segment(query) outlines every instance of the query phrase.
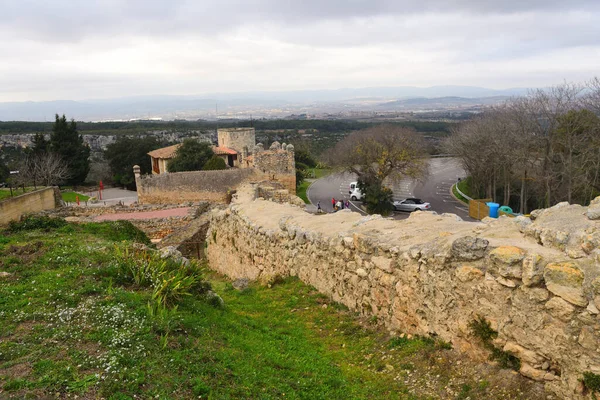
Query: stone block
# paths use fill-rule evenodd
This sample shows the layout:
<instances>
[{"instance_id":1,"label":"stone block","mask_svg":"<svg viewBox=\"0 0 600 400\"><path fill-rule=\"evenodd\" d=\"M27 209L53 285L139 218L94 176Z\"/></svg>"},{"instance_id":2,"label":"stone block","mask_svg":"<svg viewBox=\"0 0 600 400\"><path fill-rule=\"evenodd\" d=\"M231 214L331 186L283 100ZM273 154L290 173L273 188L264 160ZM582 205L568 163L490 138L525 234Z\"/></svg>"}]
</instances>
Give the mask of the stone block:
<instances>
[{"instance_id":1,"label":"stone block","mask_svg":"<svg viewBox=\"0 0 600 400\"><path fill-rule=\"evenodd\" d=\"M584 275L583 271L573 262L564 262L562 263L551 263L546 266L544 270L544 278L549 291L569 302L578 306L586 307L588 302L584 295L583 287Z\"/></svg>"},{"instance_id":2,"label":"stone block","mask_svg":"<svg viewBox=\"0 0 600 400\"><path fill-rule=\"evenodd\" d=\"M466 236L456 239L452 244L452 248L451 252L454 258L464 261L471 261L480 259L484 257L487 248L489 243L486 239L475 238L470 236Z\"/></svg>"},{"instance_id":3,"label":"stone block","mask_svg":"<svg viewBox=\"0 0 600 400\"><path fill-rule=\"evenodd\" d=\"M514 246L500 246L490 252L490 258L499 274L505 278L514 278L521 279L522 275L522 261L526 254L522 249Z\"/></svg>"},{"instance_id":4,"label":"stone block","mask_svg":"<svg viewBox=\"0 0 600 400\"><path fill-rule=\"evenodd\" d=\"M575 312L575 307L566 301L559 297L554 297L545 304L545 308L550 312L550 314L562 321L567 322L571 320Z\"/></svg>"},{"instance_id":5,"label":"stone block","mask_svg":"<svg viewBox=\"0 0 600 400\"><path fill-rule=\"evenodd\" d=\"M543 268L544 266L542 257L536 254L530 254L523 259L522 278L523 284L527 286L534 286L540 284L543 280Z\"/></svg>"}]
</instances>

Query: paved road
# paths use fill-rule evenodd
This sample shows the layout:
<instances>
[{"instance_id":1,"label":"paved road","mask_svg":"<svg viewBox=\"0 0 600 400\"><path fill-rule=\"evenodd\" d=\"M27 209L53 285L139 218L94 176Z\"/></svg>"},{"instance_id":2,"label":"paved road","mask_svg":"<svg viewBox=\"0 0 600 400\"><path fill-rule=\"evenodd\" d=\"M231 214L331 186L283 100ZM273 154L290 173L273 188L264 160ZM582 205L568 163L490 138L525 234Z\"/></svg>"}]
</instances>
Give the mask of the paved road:
<instances>
[{"instance_id":1,"label":"paved road","mask_svg":"<svg viewBox=\"0 0 600 400\"><path fill-rule=\"evenodd\" d=\"M429 164L429 177L422 183L407 179L391 184L395 200L410 197L417 197L431 203L433 211L440 213L450 212L458 215L464 219L469 219L467 207L462 203L454 200L450 194L450 188L459 177L464 177L464 172L458 161L452 158L432 158ZM307 193L309 200L314 204L320 201L322 209L327 212L333 212L331 201L332 197L336 199L349 199L349 183L357 180L354 174L334 174L316 181L310 187ZM351 202L351 210L364 213L360 207L360 202ZM397 219L406 219L411 213L403 212L396 212L394 216Z\"/></svg>"},{"instance_id":2,"label":"paved road","mask_svg":"<svg viewBox=\"0 0 600 400\"><path fill-rule=\"evenodd\" d=\"M116 204L121 203L124 205L129 205L139 200L138 199L137 192L118 188L108 188L102 191L102 200L99 200L98 203L88 203L88 207L96 207L116 205ZM83 192L90 197L98 197L98 191L92 192Z\"/></svg>"}]
</instances>

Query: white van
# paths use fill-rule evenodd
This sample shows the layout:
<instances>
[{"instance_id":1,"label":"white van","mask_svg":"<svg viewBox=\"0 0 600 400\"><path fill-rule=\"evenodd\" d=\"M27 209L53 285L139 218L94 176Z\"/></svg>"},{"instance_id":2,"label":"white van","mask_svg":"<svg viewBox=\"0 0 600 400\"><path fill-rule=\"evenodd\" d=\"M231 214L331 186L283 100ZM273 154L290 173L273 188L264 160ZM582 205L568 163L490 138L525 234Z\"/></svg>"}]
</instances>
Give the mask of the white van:
<instances>
[{"instance_id":1,"label":"white van","mask_svg":"<svg viewBox=\"0 0 600 400\"><path fill-rule=\"evenodd\" d=\"M357 182L351 182L349 188L349 194L352 201L361 201L364 195L363 194L360 190L358 186Z\"/></svg>"}]
</instances>

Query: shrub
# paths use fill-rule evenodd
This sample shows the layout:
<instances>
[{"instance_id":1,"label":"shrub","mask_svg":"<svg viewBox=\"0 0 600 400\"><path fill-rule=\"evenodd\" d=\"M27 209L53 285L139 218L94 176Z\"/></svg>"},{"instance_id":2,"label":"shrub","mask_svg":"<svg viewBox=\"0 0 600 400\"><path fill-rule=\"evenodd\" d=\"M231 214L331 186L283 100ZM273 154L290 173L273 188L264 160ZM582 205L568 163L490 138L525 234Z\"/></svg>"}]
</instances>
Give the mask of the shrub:
<instances>
[{"instance_id":1,"label":"shrub","mask_svg":"<svg viewBox=\"0 0 600 400\"><path fill-rule=\"evenodd\" d=\"M210 158L204 165L202 169L203 170L223 170L227 168L225 161L221 158L215 155Z\"/></svg>"},{"instance_id":2,"label":"shrub","mask_svg":"<svg viewBox=\"0 0 600 400\"><path fill-rule=\"evenodd\" d=\"M60 228L68 224L64 219L60 218L54 218L47 216L42 216L28 215L23 217L22 217L20 221L10 221L9 225L7 229L10 232L15 232L33 230L42 230L48 232L52 230Z\"/></svg>"}]
</instances>

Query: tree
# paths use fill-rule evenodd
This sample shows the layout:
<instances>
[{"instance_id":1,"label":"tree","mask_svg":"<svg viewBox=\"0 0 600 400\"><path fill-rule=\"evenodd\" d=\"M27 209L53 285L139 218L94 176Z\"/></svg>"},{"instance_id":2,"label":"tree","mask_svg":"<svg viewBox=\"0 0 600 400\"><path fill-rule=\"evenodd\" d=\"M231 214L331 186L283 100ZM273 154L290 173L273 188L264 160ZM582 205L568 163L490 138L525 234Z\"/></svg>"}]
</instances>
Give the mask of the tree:
<instances>
[{"instance_id":1,"label":"tree","mask_svg":"<svg viewBox=\"0 0 600 400\"><path fill-rule=\"evenodd\" d=\"M126 187L131 190L136 190L135 178L133 172L133 165L139 165L142 174L147 174L151 173L151 165L150 158L147 153L155 149L168 145L168 143L160 141L156 138L151 136L139 138L133 137L121 136L113 143L108 145L104 153L104 156L108 162L115 183Z\"/></svg>"},{"instance_id":2,"label":"tree","mask_svg":"<svg viewBox=\"0 0 600 400\"><path fill-rule=\"evenodd\" d=\"M69 179L69 169L67 164L55 153L48 152L37 155L32 153L27 156L20 166L18 179L20 184L41 184L47 186L52 186Z\"/></svg>"},{"instance_id":3,"label":"tree","mask_svg":"<svg viewBox=\"0 0 600 400\"><path fill-rule=\"evenodd\" d=\"M173 159L168 164L168 171L171 172L196 171L202 170L202 168L214 155L211 144L206 142L200 142L194 139L189 138L184 140L181 146L177 150Z\"/></svg>"},{"instance_id":4,"label":"tree","mask_svg":"<svg viewBox=\"0 0 600 400\"><path fill-rule=\"evenodd\" d=\"M4 183L6 182L10 175L10 170L7 165L6 165L2 159L0 159L0 183Z\"/></svg>"},{"instance_id":5,"label":"tree","mask_svg":"<svg viewBox=\"0 0 600 400\"><path fill-rule=\"evenodd\" d=\"M227 166L225 162L222 158L215 155L213 155L204 165L202 169L203 170L223 170L227 168Z\"/></svg>"},{"instance_id":6,"label":"tree","mask_svg":"<svg viewBox=\"0 0 600 400\"><path fill-rule=\"evenodd\" d=\"M49 150L49 143L50 142L45 139L45 135L42 133L36 133L34 136L32 143L33 143L32 150L33 154L38 155L40 155L48 152Z\"/></svg>"},{"instance_id":7,"label":"tree","mask_svg":"<svg viewBox=\"0 0 600 400\"><path fill-rule=\"evenodd\" d=\"M385 215L392 211L391 200L391 191L384 186L384 182L409 177L417 179L425 177L427 170L427 160L425 156L425 148L423 139L413 129L391 125L380 125L361 131L355 132L336 144L331 153L330 160L331 165L343 170L356 174L358 178L359 186L365 195L367 211L371 213L379 212Z\"/></svg>"},{"instance_id":8,"label":"tree","mask_svg":"<svg viewBox=\"0 0 600 400\"><path fill-rule=\"evenodd\" d=\"M66 183L73 184L80 184L84 182L90 169L89 161L90 149L83 141L83 137L78 134L76 123L73 119L68 123L64 114L61 118L56 114L49 145L49 150L57 155L67 164L69 177Z\"/></svg>"}]
</instances>

